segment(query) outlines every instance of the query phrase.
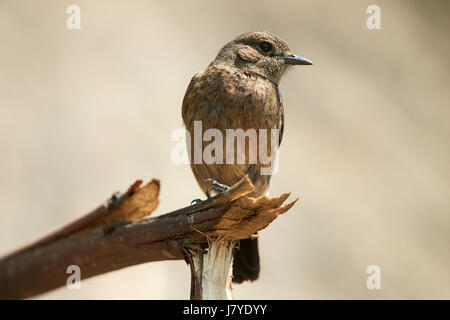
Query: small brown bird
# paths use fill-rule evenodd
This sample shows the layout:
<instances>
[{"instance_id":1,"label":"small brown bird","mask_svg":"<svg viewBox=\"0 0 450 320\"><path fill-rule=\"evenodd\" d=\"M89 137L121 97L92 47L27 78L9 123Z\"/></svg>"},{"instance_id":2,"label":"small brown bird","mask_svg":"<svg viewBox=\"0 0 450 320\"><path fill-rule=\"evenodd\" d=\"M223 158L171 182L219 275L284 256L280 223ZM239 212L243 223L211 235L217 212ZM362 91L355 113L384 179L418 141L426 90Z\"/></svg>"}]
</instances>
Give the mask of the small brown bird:
<instances>
[{"instance_id":1,"label":"small brown bird","mask_svg":"<svg viewBox=\"0 0 450 320\"><path fill-rule=\"evenodd\" d=\"M246 132L250 129L255 129L259 138L260 129L277 129L279 133L277 147L282 139L284 123L284 111L278 84L285 71L292 65L312 65L309 60L297 55L292 54L286 42L268 32L252 32L240 35L223 47L208 68L193 77L187 89L182 106L182 117L191 138L187 141L190 154L194 155L194 121L201 121L202 133L209 129L217 129L226 137L226 129L241 129ZM222 192L248 174L255 187L252 197L261 196L267 191L271 175L263 174L261 169L271 165L262 161L257 151L262 148L262 144L252 144L250 138L245 146L245 150L234 148L234 163L227 162L226 156L233 150L223 141L222 161L194 163L192 156L190 162L195 178L204 192L209 197L212 191ZM240 283L246 280L257 280L260 270L257 240L245 239L234 249L233 282ZM271 156L271 135L269 130L266 143L267 157ZM245 152L245 163L238 161L238 152ZM258 155L257 161L250 161L249 157L255 150ZM203 149L211 142L202 140L201 144Z\"/></svg>"}]
</instances>

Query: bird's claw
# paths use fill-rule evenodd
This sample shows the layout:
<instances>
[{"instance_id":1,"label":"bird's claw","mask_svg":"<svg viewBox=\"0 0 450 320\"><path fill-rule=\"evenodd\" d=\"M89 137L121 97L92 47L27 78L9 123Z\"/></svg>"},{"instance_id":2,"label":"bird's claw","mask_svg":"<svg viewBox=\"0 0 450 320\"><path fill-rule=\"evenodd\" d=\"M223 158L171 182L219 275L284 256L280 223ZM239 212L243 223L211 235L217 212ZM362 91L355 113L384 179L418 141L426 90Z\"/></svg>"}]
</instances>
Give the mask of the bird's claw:
<instances>
[{"instance_id":1,"label":"bird's claw","mask_svg":"<svg viewBox=\"0 0 450 320\"><path fill-rule=\"evenodd\" d=\"M205 182L209 182L212 186L211 188L206 191L206 195L209 199L211 196L211 191L216 191L220 193L222 193L228 190L229 188L228 186L220 183L213 179L209 178L204 180Z\"/></svg>"},{"instance_id":2,"label":"bird's claw","mask_svg":"<svg viewBox=\"0 0 450 320\"><path fill-rule=\"evenodd\" d=\"M193 200L192 200L190 204L190 205L194 205L202 202L204 201L198 198Z\"/></svg>"}]
</instances>

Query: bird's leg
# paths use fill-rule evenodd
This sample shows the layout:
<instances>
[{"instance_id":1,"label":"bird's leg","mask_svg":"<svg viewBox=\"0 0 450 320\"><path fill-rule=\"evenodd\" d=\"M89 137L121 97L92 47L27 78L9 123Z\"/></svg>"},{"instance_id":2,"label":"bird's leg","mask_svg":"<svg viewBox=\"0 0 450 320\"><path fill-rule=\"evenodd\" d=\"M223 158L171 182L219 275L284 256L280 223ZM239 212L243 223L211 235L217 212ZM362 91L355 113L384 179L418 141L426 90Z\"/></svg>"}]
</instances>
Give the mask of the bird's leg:
<instances>
[{"instance_id":1,"label":"bird's leg","mask_svg":"<svg viewBox=\"0 0 450 320\"><path fill-rule=\"evenodd\" d=\"M209 198L211 197L211 191L216 191L220 193L222 193L229 189L230 188L226 185L220 183L213 179L209 178L204 180L206 182L208 182L213 186L205 192L208 199Z\"/></svg>"},{"instance_id":2,"label":"bird's leg","mask_svg":"<svg viewBox=\"0 0 450 320\"><path fill-rule=\"evenodd\" d=\"M208 182L213 186L205 192L206 195L208 199L212 197L211 192L214 191L218 191L216 192L222 193L229 189L230 188L226 185L220 183L213 179L209 178L203 181ZM198 198L193 200L192 199L191 205L194 205L204 201Z\"/></svg>"}]
</instances>

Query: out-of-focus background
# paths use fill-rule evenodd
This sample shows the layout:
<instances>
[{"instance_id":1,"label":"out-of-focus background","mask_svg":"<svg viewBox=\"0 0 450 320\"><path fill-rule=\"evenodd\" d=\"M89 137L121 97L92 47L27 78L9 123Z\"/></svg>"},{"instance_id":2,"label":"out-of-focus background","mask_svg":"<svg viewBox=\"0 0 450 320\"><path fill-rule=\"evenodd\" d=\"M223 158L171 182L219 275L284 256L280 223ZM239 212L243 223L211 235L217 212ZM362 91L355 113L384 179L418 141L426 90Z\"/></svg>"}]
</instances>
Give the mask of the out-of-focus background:
<instances>
[{"instance_id":1,"label":"out-of-focus background","mask_svg":"<svg viewBox=\"0 0 450 320\"><path fill-rule=\"evenodd\" d=\"M189 204L191 200L202 196L187 165L175 165L170 158L172 148L171 133L182 126L181 101L191 77L209 64L223 44L245 31L269 30L287 41L293 51L313 60L314 66L299 67L289 73L280 84L285 106L286 122L278 174L272 180L271 195L291 192L300 199L296 206L261 233L260 244L262 270L260 280L234 287L236 299L381 299L450 298L450 180L449 35L449 1L333 1L329 0L291 1L48 1L1 0L0 8L0 255L94 208L116 190L124 190L137 178L149 179L156 177L162 180L161 203L155 214L161 214ZM182 260L139 265L83 281L81 290L59 289L37 297L44 299L173 299L189 299L190 270ZM375 3L381 7L381 30L368 30L366 7ZM66 9L71 3L81 7L81 30L68 30ZM381 290L368 290L366 269L370 264L381 267Z\"/></svg>"}]
</instances>

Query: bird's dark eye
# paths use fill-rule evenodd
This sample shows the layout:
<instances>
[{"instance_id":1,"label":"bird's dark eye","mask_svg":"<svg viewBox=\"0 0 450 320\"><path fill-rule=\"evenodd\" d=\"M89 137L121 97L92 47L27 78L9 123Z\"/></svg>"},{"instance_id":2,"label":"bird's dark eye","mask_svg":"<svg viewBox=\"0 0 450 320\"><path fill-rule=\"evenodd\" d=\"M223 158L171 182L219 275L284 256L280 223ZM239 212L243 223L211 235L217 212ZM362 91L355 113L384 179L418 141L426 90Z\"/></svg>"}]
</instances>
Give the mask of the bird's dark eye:
<instances>
[{"instance_id":1,"label":"bird's dark eye","mask_svg":"<svg viewBox=\"0 0 450 320\"><path fill-rule=\"evenodd\" d=\"M271 44L267 42L263 42L260 44L260 48L261 52L266 53L268 53L272 51L272 44Z\"/></svg>"}]
</instances>

